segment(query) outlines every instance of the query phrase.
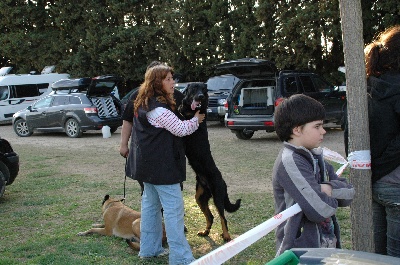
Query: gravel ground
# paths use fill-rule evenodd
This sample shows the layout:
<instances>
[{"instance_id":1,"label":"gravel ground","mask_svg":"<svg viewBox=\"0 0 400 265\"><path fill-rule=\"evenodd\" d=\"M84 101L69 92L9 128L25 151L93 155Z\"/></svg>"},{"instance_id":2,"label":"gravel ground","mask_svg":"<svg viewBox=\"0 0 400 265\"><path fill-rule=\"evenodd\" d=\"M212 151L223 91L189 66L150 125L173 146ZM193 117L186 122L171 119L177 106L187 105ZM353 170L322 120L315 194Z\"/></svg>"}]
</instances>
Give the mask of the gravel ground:
<instances>
[{"instance_id":1,"label":"gravel ground","mask_svg":"<svg viewBox=\"0 0 400 265\"><path fill-rule=\"evenodd\" d=\"M230 194L251 190L255 192L271 192L270 179L273 163L282 145L275 133L267 133L263 131L257 131L251 140L240 140L226 128L217 122L208 122L209 140L214 159L228 185L228 189ZM98 158L99 163L88 163L82 162L84 166L62 162L64 169L74 174L113 175L122 175L125 161L119 154L120 128L109 138L103 138L101 131L92 131L84 133L82 137L76 139L67 137L65 133L35 133L29 137L19 137L15 134L11 125L0 125L0 137L9 140L16 151L33 146L41 146L44 153L48 153L60 158L60 163L64 152L82 150L82 158L91 154ZM344 156L343 133L338 126L326 124L327 133L324 138L323 146L335 151ZM193 171L187 165L187 182L186 186L195 185ZM21 156L21 164L25 158Z\"/></svg>"}]
</instances>

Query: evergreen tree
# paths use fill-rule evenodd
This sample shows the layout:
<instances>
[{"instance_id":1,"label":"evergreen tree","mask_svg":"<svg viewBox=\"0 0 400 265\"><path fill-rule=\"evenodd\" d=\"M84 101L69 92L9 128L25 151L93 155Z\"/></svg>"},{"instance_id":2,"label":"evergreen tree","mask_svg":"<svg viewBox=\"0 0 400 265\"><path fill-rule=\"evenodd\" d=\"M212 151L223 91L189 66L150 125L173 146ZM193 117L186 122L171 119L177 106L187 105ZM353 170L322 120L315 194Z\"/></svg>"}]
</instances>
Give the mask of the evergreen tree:
<instances>
[{"instance_id":1,"label":"evergreen tree","mask_svg":"<svg viewBox=\"0 0 400 265\"><path fill-rule=\"evenodd\" d=\"M115 74L123 77L135 86L142 82L146 67L153 59L169 63L187 81L206 81L208 77L214 75L214 65L226 60L248 57L254 57L272 60L282 69L309 69L324 75L332 82L340 82L340 77L336 69L344 64L338 0L328 1L308 0L211 0L207 1L167 0L83 0L79 1L55 0L5 0L0 2L1 27L0 44L2 48L0 55L1 66L14 66L16 73L25 73L31 70L41 70L45 65L56 64L58 72L69 72L73 77L92 76L107 74ZM400 6L397 0L380 1L376 0L362 0L365 44L370 42L376 33L399 22Z\"/></svg>"}]
</instances>

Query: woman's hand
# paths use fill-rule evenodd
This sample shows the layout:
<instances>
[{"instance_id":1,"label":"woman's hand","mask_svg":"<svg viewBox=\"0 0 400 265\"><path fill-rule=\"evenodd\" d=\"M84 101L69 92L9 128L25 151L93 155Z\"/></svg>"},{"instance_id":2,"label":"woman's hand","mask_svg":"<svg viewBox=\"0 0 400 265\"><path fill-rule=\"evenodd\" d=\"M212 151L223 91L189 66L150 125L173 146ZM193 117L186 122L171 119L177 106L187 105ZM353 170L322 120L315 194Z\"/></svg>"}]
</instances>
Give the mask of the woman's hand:
<instances>
[{"instance_id":1,"label":"woman's hand","mask_svg":"<svg viewBox=\"0 0 400 265\"><path fill-rule=\"evenodd\" d=\"M129 153L129 149L127 145L121 145L120 148L120 154L122 157L127 158Z\"/></svg>"},{"instance_id":2,"label":"woman's hand","mask_svg":"<svg viewBox=\"0 0 400 265\"><path fill-rule=\"evenodd\" d=\"M195 114L194 116L198 118L198 122L199 124L202 123L205 117L205 114L200 114L200 110L198 110Z\"/></svg>"}]
</instances>

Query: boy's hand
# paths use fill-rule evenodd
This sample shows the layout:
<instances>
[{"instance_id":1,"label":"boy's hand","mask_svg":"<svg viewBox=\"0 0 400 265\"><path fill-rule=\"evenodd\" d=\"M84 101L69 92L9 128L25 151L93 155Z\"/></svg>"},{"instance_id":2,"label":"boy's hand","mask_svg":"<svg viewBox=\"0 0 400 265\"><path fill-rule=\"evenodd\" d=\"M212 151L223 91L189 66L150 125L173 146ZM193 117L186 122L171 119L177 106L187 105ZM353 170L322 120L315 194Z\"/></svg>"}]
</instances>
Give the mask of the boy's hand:
<instances>
[{"instance_id":1,"label":"boy's hand","mask_svg":"<svg viewBox=\"0 0 400 265\"><path fill-rule=\"evenodd\" d=\"M332 195L332 186L328 184L320 184L321 188L321 192L325 193L329 196L331 197Z\"/></svg>"}]
</instances>

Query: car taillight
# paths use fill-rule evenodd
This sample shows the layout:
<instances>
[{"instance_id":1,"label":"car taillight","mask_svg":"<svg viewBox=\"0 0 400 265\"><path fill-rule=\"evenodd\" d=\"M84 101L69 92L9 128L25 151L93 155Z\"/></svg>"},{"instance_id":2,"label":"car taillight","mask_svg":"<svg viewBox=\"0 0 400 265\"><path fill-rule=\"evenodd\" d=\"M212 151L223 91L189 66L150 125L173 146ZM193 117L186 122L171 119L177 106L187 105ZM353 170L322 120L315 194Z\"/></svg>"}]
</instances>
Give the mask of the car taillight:
<instances>
[{"instance_id":1,"label":"car taillight","mask_svg":"<svg viewBox=\"0 0 400 265\"><path fill-rule=\"evenodd\" d=\"M279 105L280 103L284 101L284 98L280 97L281 98L277 98L274 103L275 107Z\"/></svg>"},{"instance_id":2,"label":"car taillight","mask_svg":"<svg viewBox=\"0 0 400 265\"><path fill-rule=\"evenodd\" d=\"M267 126L273 127L274 126L274 122L270 121L264 122L264 125Z\"/></svg>"},{"instance_id":3,"label":"car taillight","mask_svg":"<svg viewBox=\"0 0 400 265\"><path fill-rule=\"evenodd\" d=\"M227 124L229 126L233 126L234 125L234 121L228 121Z\"/></svg>"},{"instance_id":4,"label":"car taillight","mask_svg":"<svg viewBox=\"0 0 400 265\"><path fill-rule=\"evenodd\" d=\"M86 114L91 113L97 113L98 112L96 107L91 107L87 108L84 108L84 110Z\"/></svg>"},{"instance_id":5,"label":"car taillight","mask_svg":"<svg viewBox=\"0 0 400 265\"><path fill-rule=\"evenodd\" d=\"M228 108L228 103L229 102L225 101L224 106L224 107L227 112Z\"/></svg>"}]
</instances>

